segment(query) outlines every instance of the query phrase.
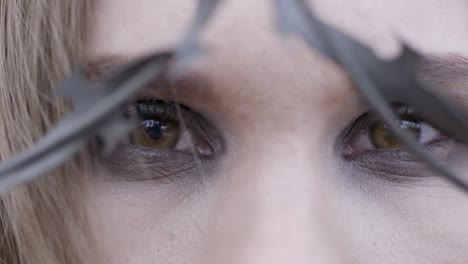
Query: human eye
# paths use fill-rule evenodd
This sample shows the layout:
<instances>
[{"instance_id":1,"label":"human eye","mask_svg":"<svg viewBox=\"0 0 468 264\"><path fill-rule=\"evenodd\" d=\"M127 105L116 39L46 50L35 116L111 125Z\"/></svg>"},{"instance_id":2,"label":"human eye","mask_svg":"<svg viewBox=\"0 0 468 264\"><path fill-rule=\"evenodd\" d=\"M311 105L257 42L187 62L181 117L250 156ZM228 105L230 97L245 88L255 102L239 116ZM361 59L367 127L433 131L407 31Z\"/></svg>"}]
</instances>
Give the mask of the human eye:
<instances>
[{"instance_id":1,"label":"human eye","mask_svg":"<svg viewBox=\"0 0 468 264\"><path fill-rule=\"evenodd\" d=\"M207 122L203 117L189 108L184 106L159 100L141 100L124 107L124 114L135 117L140 120L139 125L131 137L131 142L137 146L153 149L163 149L194 154L199 157L209 158L214 154L213 148L210 143L203 130L203 122Z\"/></svg>"},{"instance_id":2,"label":"human eye","mask_svg":"<svg viewBox=\"0 0 468 264\"><path fill-rule=\"evenodd\" d=\"M342 155L344 159L352 163L354 167L373 174L394 180L412 177L418 177L432 175L430 168L416 156L413 153L409 148L400 142L390 129L388 125L380 121L370 113L365 113L356 120L347 130L342 151ZM420 115L410 108L401 106L394 106L395 114L398 116L400 129L428 151L434 159L440 162L446 162L455 142L449 137L445 135L438 129L426 122L424 117Z\"/></svg>"},{"instance_id":3,"label":"human eye","mask_svg":"<svg viewBox=\"0 0 468 264\"><path fill-rule=\"evenodd\" d=\"M186 106L177 103L153 99L144 99L129 103L122 107L122 111L125 116L136 118L139 125L134 129L129 138L128 143L119 145L110 156L107 163L112 173L118 177L122 176L126 179L132 180L147 179L160 179L172 177L182 177L198 173L202 170L207 171L220 153L222 146L218 131L213 125L200 114Z\"/></svg>"}]
</instances>

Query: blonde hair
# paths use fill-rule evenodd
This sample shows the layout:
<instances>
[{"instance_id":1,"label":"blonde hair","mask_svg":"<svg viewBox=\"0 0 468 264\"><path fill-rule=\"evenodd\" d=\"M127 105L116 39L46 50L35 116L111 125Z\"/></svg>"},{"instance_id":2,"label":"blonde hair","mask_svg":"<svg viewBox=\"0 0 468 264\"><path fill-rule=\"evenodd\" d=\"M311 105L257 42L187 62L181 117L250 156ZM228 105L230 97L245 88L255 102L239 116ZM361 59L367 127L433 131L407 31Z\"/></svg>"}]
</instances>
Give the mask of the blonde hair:
<instances>
[{"instance_id":1,"label":"blonde hair","mask_svg":"<svg viewBox=\"0 0 468 264\"><path fill-rule=\"evenodd\" d=\"M71 71L74 66L83 62L83 52L86 41L87 24L90 1L86 0L0 0L0 143L0 160L5 161L14 155L34 145L45 133L51 129L67 108L65 103L51 96L51 90ZM0 263L12 264L17 263L84 263L89 255L86 238L89 234L85 222L86 215L80 200L82 189L82 179L76 175L77 166L82 166L83 159L74 161L44 177L15 188L7 193L1 194L0 203Z\"/></svg>"}]
</instances>

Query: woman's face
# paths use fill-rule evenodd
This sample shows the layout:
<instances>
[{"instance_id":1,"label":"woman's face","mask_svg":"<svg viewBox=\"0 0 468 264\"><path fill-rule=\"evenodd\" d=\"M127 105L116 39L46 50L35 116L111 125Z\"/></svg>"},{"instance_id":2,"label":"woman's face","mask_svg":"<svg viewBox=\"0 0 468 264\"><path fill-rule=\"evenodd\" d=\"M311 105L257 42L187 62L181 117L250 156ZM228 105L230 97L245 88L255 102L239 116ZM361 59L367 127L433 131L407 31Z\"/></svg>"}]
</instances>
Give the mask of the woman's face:
<instances>
[{"instance_id":1,"label":"woman's face","mask_svg":"<svg viewBox=\"0 0 468 264\"><path fill-rule=\"evenodd\" d=\"M142 117L142 127L135 134L133 144L119 147L109 159L110 175L94 178L90 184L86 202L103 263L322 263L468 263L468 197L438 177L395 142L382 125L375 123L344 71L297 39L284 39L277 33L273 1L225 0L201 37L204 52L178 81L157 81L138 96L138 103L128 105L127 110ZM383 1L361 0L310 0L319 17L367 45L384 59L398 55L403 40L420 52L437 59L437 64L424 78L438 81L441 92L453 95L468 105L468 95L462 86L468 77L468 43L468 3L463 0L403 0ZM196 4L196 0L98 0L88 53L91 71L97 74L117 63L172 46L179 40L190 21ZM451 144L436 129L424 123L403 107L396 109L411 124L410 129L436 155L445 155Z\"/></svg>"}]
</instances>

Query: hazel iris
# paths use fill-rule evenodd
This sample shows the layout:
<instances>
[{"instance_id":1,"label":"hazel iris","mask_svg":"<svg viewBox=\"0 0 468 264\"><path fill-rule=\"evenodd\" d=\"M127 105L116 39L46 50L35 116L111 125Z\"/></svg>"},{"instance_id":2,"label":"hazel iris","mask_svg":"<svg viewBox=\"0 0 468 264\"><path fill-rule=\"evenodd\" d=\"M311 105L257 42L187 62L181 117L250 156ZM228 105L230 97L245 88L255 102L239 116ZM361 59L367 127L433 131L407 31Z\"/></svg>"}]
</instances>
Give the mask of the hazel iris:
<instances>
[{"instance_id":1,"label":"hazel iris","mask_svg":"<svg viewBox=\"0 0 468 264\"><path fill-rule=\"evenodd\" d=\"M370 137L371 141L375 148L380 149L393 149L402 147L402 144L390 129L388 125L379 122L373 125L370 129ZM421 138L422 132L422 127L421 123L416 120L400 120L400 129L408 135L415 141L418 143Z\"/></svg>"},{"instance_id":2,"label":"hazel iris","mask_svg":"<svg viewBox=\"0 0 468 264\"><path fill-rule=\"evenodd\" d=\"M134 143L146 147L158 149L170 149L175 148L179 140L181 134L181 130L180 126L178 122L170 120L146 119L146 118L141 122L140 126L135 133L133 137Z\"/></svg>"}]
</instances>

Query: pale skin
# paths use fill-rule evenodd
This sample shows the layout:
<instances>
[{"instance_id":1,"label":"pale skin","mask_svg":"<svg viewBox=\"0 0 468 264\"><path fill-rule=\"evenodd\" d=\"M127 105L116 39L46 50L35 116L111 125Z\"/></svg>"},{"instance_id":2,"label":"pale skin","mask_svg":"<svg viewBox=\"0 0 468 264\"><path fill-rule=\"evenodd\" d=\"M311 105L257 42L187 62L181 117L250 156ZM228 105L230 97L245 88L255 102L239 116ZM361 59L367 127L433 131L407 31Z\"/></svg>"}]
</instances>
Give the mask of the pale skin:
<instances>
[{"instance_id":1,"label":"pale skin","mask_svg":"<svg viewBox=\"0 0 468 264\"><path fill-rule=\"evenodd\" d=\"M356 90L344 71L297 39L286 40L277 34L271 0L229 0L222 5L201 38L206 51L192 67L210 85L176 90L178 102L198 112L217 128L223 143L223 150L210 170L199 175L184 174L184 179L162 184L159 180L103 180L98 177L90 183L86 201L100 256L99 263L269 263L365 263L468 263L468 197L439 178L423 179L409 183L390 182L348 165L337 146L341 132L368 109L357 100ZM445 56L451 52L468 57L468 2L461 0L403 0L383 1L361 0L310 0L321 18L366 44L384 59L398 55L403 40L422 53L433 56ZM87 54L90 60L109 55L132 58L169 47L179 39L192 14L195 1L179 0L164 1L160 0L98 0ZM148 91L147 96L173 101L174 94Z\"/></svg>"}]
</instances>

